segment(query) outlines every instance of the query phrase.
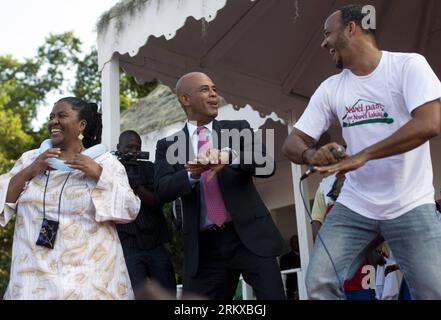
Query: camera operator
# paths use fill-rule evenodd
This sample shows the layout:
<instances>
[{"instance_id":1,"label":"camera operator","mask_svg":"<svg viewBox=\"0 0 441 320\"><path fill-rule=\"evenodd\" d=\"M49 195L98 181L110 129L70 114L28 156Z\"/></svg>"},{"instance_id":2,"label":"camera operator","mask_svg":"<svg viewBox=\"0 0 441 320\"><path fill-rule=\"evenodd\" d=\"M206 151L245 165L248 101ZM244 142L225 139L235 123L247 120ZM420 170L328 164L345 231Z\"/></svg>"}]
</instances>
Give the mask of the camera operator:
<instances>
[{"instance_id":1,"label":"camera operator","mask_svg":"<svg viewBox=\"0 0 441 320\"><path fill-rule=\"evenodd\" d=\"M169 254L164 244L170 240L165 219L162 210L162 204L157 201L153 191L154 166L152 162L146 160L148 153L141 151L141 138L135 131L129 130L121 133L115 154L126 169L130 185L141 200L141 208L136 220L128 224L118 224L117 228L134 292L137 299L142 299L147 278L153 278L165 288L176 292L176 283L174 271Z\"/></svg>"}]
</instances>

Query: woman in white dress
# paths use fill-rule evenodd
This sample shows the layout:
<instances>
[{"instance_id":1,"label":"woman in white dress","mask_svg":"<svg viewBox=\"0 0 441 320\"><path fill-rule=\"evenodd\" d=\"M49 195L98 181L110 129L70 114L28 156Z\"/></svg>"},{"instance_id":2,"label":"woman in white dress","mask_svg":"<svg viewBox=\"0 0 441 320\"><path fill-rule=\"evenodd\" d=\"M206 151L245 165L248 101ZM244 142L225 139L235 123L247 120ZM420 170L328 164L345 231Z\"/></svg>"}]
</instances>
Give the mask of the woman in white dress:
<instances>
[{"instance_id":1,"label":"woman in white dress","mask_svg":"<svg viewBox=\"0 0 441 320\"><path fill-rule=\"evenodd\" d=\"M48 125L50 139L37 150L32 150L24 153L9 173L0 176L0 223L3 227L16 213L15 228L13 242L10 281L4 299L133 299L133 294L121 247L114 223L127 223L135 219L140 209L140 202L130 188L125 170L118 160L101 145L101 115L97 111L97 105L74 97L60 99L53 107Z\"/></svg>"}]
</instances>

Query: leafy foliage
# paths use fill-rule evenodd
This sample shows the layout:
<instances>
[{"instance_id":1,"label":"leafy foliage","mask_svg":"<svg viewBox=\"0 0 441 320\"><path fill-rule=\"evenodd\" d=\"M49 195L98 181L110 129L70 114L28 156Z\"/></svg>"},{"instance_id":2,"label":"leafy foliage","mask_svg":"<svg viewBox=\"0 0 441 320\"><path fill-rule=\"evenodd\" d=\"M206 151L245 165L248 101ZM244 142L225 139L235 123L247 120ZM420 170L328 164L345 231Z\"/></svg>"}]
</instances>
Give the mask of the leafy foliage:
<instances>
[{"instance_id":1,"label":"leafy foliage","mask_svg":"<svg viewBox=\"0 0 441 320\"><path fill-rule=\"evenodd\" d=\"M14 217L6 226L0 229L0 294L3 295L3 293L6 289L9 279L9 274L11 258L12 249L12 237L14 229L15 219Z\"/></svg>"},{"instance_id":2,"label":"leafy foliage","mask_svg":"<svg viewBox=\"0 0 441 320\"><path fill-rule=\"evenodd\" d=\"M80 51L80 40L70 32L58 35L49 35L43 45L38 48L36 56L20 62L9 55L0 56L0 173L7 172L24 151L35 148L46 134L46 128L35 131L31 125L32 120L36 118L39 106L46 103L46 97L49 92L60 90L65 80L64 75L66 68L73 67ZM8 282L11 256L12 239L14 227L14 219L4 228L0 228L0 292L4 291Z\"/></svg>"},{"instance_id":3,"label":"leafy foliage","mask_svg":"<svg viewBox=\"0 0 441 320\"><path fill-rule=\"evenodd\" d=\"M123 24L122 17L128 14L128 15L133 16L137 12L143 8L145 4L148 0L122 0L116 4L109 10L107 12L103 13L98 22L97 27L98 33L104 32L110 22L111 19L116 19L116 28L118 31L122 30Z\"/></svg>"},{"instance_id":4,"label":"leafy foliage","mask_svg":"<svg viewBox=\"0 0 441 320\"><path fill-rule=\"evenodd\" d=\"M96 49L92 49L84 58L77 61L77 65L76 82L73 88L73 94L89 101L101 101L101 89L100 74L98 69L97 54ZM159 83L156 79L141 85L137 84L134 78L122 72L120 72L120 111L124 111L133 104L136 100L149 94Z\"/></svg>"},{"instance_id":5,"label":"leafy foliage","mask_svg":"<svg viewBox=\"0 0 441 320\"><path fill-rule=\"evenodd\" d=\"M169 250L175 273L177 283L179 284L182 283L182 278L183 256L183 237L182 232L176 230L173 224L172 219L172 209L170 203L166 203L163 208L163 212L165 216L167 223L168 228L170 232L170 240L168 244Z\"/></svg>"},{"instance_id":6,"label":"leafy foliage","mask_svg":"<svg viewBox=\"0 0 441 320\"><path fill-rule=\"evenodd\" d=\"M57 92L72 91L72 95L78 96L88 101L99 102L101 98L100 77L97 64L97 53L94 48L84 55L80 49L81 41L71 32L49 35L43 45L39 47L34 57L20 61L9 55L0 56L0 174L7 172L24 151L36 148L47 135L46 125L39 129L33 128L31 124L38 114L38 107L47 104L46 99L49 93ZM4 292L9 279L9 274L14 223L14 218L4 228L0 228L0 295ZM157 80L138 86L133 78L121 73L121 110L126 109L137 99L146 95L157 86ZM76 73L75 83L71 87L65 73L70 70Z\"/></svg>"},{"instance_id":7,"label":"leafy foliage","mask_svg":"<svg viewBox=\"0 0 441 320\"><path fill-rule=\"evenodd\" d=\"M49 35L45 44L39 47L37 51L37 55L33 58L20 62L9 55L5 56L0 56L0 93L7 95L7 100L4 107L20 117L23 129L28 132L32 131L31 122L37 115L37 107L45 103L47 93L56 90L60 91L64 82L64 74L65 70L73 67L80 51L79 47L81 43L70 31L59 35Z\"/></svg>"},{"instance_id":8,"label":"leafy foliage","mask_svg":"<svg viewBox=\"0 0 441 320\"><path fill-rule=\"evenodd\" d=\"M27 133L23 131L20 115L14 114L14 111L6 107L10 99L7 93L3 91L2 85L0 83L0 135L3 139L0 139L0 172L4 172L12 166L14 159L18 158L22 152L23 148L29 147L33 141L32 137Z\"/></svg>"}]
</instances>

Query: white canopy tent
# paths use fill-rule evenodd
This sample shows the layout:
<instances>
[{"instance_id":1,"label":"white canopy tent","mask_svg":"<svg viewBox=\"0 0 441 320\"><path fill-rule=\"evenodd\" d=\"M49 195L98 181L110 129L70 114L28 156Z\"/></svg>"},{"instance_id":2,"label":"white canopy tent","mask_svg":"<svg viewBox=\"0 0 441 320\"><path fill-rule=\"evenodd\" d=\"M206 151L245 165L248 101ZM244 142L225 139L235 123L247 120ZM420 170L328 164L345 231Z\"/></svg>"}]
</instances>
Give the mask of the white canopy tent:
<instances>
[{"instance_id":1,"label":"white canopy tent","mask_svg":"<svg viewBox=\"0 0 441 320\"><path fill-rule=\"evenodd\" d=\"M321 81L336 71L327 52L319 48L322 38L323 22L328 15L339 7L353 1L335 0L126 0L119 3L102 17L98 25L98 64L102 74L103 142L114 148L119 134L119 76L120 68L141 83L155 78L173 88L178 78L187 72L200 71L207 73L215 82L221 95L229 102L239 107L249 104L263 116L275 112L290 129L304 109L310 97ZM441 69L441 2L433 0L372 0L359 3L373 5L376 10L377 36L381 48L394 51L420 52L424 54L440 78ZM298 233L300 243L302 267L301 278L308 263L312 243L308 223L297 185L301 172L300 166L292 165L292 188L294 193ZM307 298L303 281L299 281L300 297Z\"/></svg>"}]
</instances>

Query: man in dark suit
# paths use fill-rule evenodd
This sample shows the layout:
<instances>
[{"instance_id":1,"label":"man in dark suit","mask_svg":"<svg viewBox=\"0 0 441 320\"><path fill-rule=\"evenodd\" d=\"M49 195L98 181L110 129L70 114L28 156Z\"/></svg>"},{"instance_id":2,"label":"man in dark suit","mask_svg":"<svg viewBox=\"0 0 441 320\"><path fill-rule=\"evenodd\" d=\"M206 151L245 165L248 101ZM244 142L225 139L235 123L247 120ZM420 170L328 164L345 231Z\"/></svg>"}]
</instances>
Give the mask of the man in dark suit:
<instances>
[{"instance_id":1,"label":"man in dark suit","mask_svg":"<svg viewBox=\"0 0 441 320\"><path fill-rule=\"evenodd\" d=\"M206 296L212 299L233 299L240 274L254 288L257 299L285 299L281 277L276 257L287 251L287 247L253 184L252 176L268 177L274 174L274 160L268 159L262 144L255 139L253 132L247 121L215 121L218 112L219 100L215 86L209 77L202 73L194 72L185 75L178 80L176 91L179 101L187 116L188 121L183 130L174 135L158 141L157 145L155 165L155 189L160 201L170 202L180 197L182 201L183 217L184 257L184 290ZM266 162L258 165L256 160L260 156L265 158Z\"/></svg>"},{"instance_id":2,"label":"man in dark suit","mask_svg":"<svg viewBox=\"0 0 441 320\"><path fill-rule=\"evenodd\" d=\"M141 201L141 206L139 214L133 222L126 224L117 224L116 226L123 250L129 274L136 299L146 299L146 279L154 279L163 287L167 289L172 293L176 293L176 281L173 266L168 252L164 244L170 240L165 218L162 211L162 205L155 196L153 190L154 168L153 163L145 159L147 153L141 153L141 137L134 131L128 130L121 133L117 147L117 156L126 169L130 185Z\"/></svg>"}]
</instances>

